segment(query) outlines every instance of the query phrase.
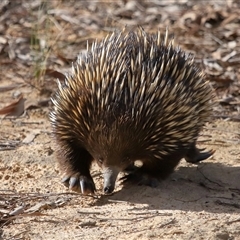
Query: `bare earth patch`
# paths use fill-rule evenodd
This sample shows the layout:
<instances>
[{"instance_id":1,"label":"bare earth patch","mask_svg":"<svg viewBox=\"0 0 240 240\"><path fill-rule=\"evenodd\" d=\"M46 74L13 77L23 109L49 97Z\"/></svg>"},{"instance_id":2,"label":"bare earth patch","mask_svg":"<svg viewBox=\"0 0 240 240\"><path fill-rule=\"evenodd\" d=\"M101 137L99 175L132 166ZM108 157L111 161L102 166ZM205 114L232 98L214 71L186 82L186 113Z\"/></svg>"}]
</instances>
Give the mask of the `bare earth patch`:
<instances>
[{"instance_id":1,"label":"bare earth patch","mask_svg":"<svg viewBox=\"0 0 240 240\"><path fill-rule=\"evenodd\" d=\"M1 116L0 142L0 239L141 239L213 239L225 240L240 239L240 124L239 120L240 92L239 74L240 70L240 14L238 1L229 1L227 6L222 0L212 4L201 1L173 1L170 5L164 1L160 4L156 1L108 1L102 2L92 1L32 1L14 1L9 5L5 0L0 5L0 109L15 116ZM63 79L62 73L67 72L79 52L85 49L87 40L99 39L116 28L120 29L127 24L132 27L142 25L148 32L169 26L169 31L173 32L180 46L196 55L196 60L204 69L216 92L216 105L213 115L213 121L206 126L200 137L198 146L216 150L215 154L210 158L197 165L189 164L183 160L174 173L156 188L131 185L123 185L118 181L114 194L110 196L102 195L103 181L100 169L94 165L92 170L97 189L96 196L84 196L68 191L60 182L61 178L54 154L55 147L51 137L51 130L48 116L50 107L48 102L51 94L56 88L55 78ZM25 105L17 104L22 95Z\"/></svg>"},{"instance_id":2,"label":"bare earth patch","mask_svg":"<svg viewBox=\"0 0 240 240\"><path fill-rule=\"evenodd\" d=\"M238 135L235 130L240 128L238 123L219 121L208 125L202 136L203 139L209 139L208 144L200 146L216 149L216 152L212 158L196 166L182 161L175 173L168 179L164 181L156 188L141 186L122 186L119 182L115 193L111 196L105 196L101 194L103 180L97 167L93 167L93 174L98 190L96 198L86 197L68 192L59 182L60 179L52 150L53 145L48 133L50 129L45 117L36 117L32 113L29 119L18 120L18 124L14 125L15 132L26 134L37 129L31 122L43 122L36 127L41 131L30 144L25 144L16 150L1 152L1 202L8 201L13 210L21 207L22 213L17 213L15 219L4 223L2 229L6 239L58 239L207 239L229 239L236 239L240 232L240 194L239 183L240 161L239 155L240 147L237 141ZM11 131L12 127L7 119L1 122L6 132Z\"/></svg>"}]
</instances>

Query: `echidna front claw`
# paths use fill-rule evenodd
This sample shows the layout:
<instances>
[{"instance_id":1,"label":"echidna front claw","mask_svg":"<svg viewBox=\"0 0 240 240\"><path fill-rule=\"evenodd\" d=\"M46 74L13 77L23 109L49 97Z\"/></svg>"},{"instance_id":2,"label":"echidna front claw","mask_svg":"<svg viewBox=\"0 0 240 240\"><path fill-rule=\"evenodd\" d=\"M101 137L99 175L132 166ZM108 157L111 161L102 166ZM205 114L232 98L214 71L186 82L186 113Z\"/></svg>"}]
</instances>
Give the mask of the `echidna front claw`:
<instances>
[{"instance_id":1,"label":"echidna front claw","mask_svg":"<svg viewBox=\"0 0 240 240\"><path fill-rule=\"evenodd\" d=\"M66 176L62 179L62 183L67 187L72 190L76 192L79 192L85 195L92 194L94 194L95 190L95 185L91 177L88 177L80 175L76 175L72 176Z\"/></svg>"},{"instance_id":2,"label":"echidna front claw","mask_svg":"<svg viewBox=\"0 0 240 240\"><path fill-rule=\"evenodd\" d=\"M81 176L79 180L80 184L81 191L84 195L93 194L94 194L94 193L96 190L95 185L92 179L92 178L87 177L85 176Z\"/></svg>"},{"instance_id":3,"label":"echidna front claw","mask_svg":"<svg viewBox=\"0 0 240 240\"><path fill-rule=\"evenodd\" d=\"M69 188L69 184L70 176L64 176L61 181L61 182L65 187Z\"/></svg>"},{"instance_id":4,"label":"echidna front claw","mask_svg":"<svg viewBox=\"0 0 240 240\"><path fill-rule=\"evenodd\" d=\"M70 177L69 182L69 188L72 189L77 188L77 184L78 180L77 182L78 178L76 177Z\"/></svg>"}]
</instances>

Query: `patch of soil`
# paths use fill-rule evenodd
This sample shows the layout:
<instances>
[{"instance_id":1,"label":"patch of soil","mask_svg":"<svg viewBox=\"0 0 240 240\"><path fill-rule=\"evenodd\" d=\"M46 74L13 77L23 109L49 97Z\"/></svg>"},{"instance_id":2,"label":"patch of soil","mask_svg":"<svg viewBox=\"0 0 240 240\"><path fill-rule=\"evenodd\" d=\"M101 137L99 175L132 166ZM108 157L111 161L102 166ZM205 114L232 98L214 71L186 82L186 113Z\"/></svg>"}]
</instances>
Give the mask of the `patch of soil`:
<instances>
[{"instance_id":1,"label":"patch of soil","mask_svg":"<svg viewBox=\"0 0 240 240\"><path fill-rule=\"evenodd\" d=\"M217 121L207 126L200 139L209 140L204 144L200 144L200 147L214 148L217 152L211 158L198 165L193 165L182 161L176 171L156 188L129 185L124 186L118 181L115 193L111 196L102 195L103 180L100 174L100 170L97 166L93 167L94 180L98 189L96 197L83 196L69 192L60 183L60 176L53 152L54 146L50 137L50 128L46 115L38 111L31 111L28 118L19 119L14 123L8 120L2 120L2 126L5 132L10 132L14 129L14 133L25 136L37 130L38 134L32 142L21 146L15 150L1 152L0 176L1 180L1 202L9 202L9 210L13 211L20 207L22 210L22 214L17 213L11 223L5 222L2 227L4 239L139 239L207 239L233 239L240 234L240 192L239 183L240 159L239 133L235 131L240 127L239 123Z\"/></svg>"}]
</instances>

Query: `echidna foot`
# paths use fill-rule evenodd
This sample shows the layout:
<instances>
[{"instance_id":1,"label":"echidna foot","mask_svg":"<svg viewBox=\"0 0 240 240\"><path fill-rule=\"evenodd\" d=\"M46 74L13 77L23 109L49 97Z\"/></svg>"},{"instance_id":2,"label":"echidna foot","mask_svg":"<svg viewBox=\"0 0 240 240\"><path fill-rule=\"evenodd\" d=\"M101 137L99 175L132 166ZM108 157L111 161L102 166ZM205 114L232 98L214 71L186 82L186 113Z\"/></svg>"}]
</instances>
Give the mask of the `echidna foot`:
<instances>
[{"instance_id":1,"label":"echidna foot","mask_svg":"<svg viewBox=\"0 0 240 240\"><path fill-rule=\"evenodd\" d=\"M184 157L187 162L193 163L197 163L206 159L210 157L214 154L215 150L205 151L204 150L206 149L199 149L195 146L191 148L185 157Z\"/></svg>"},{"instance_id":2,"label":"echidna foot","mask_svg":"<svg viewBox=\"0 0 240 240\"><path fill-rule=\"evenodd\" d=\"M62 181L63 184L70 189L76 192L79 192L85 195L92 194L94 194L95 190L96 190L95 185L91 176L84 176L79 174L75 174L70 176L68 175L63 178Z\"/></svg>"},{"instance_id":3,"label":"echidna foot","mask_svg":"<svg viewBox=\"0 0 240 240\"><path fill-rule=\"evenodd\" d=\"M210 151L200 152L199 153L196 159L197 162L204 160L210 157L214 154L215 150L211 149Z\"/></svg>"},{"instance_id":4,"label":"echidna foot","mask_svg":"<svg viewBox=\"0 0 240 240\"><path fill-rule=\"evenodd\" d=\"M156 178L153 177L146 174L141 173L137 171L135 172L134 172L127 174L121 178L119 179L123 181L123 183L133 183L133 184L149 186L155 188L158 186L159 182Z\"/></svg>"}]
</instances>

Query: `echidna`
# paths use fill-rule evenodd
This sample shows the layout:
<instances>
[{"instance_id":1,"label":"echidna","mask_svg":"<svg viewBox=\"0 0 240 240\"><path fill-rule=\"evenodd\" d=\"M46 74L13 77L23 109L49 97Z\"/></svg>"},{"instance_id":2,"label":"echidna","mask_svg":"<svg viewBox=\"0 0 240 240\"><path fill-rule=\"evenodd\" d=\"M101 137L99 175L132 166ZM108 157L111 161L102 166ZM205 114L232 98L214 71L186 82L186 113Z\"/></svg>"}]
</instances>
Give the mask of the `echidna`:
<instances>
[{"instance_id":1,"label":"echidna","mask_svg":"<svg viewBox=\"0 0 240 240\"><path fill-rule=\"evenodd\" d=\"M195 163L210 157L214 151L204 152L196 147L196 140L204 124L208 121L212 111L212 90L203 73L193 62L193 57L174 47L173 40L168 40L168 32L162 38L159 31L156 35L146 33L142 28L137 31L123 31L113 33L100 42L95 42L86 54L81 54L72 69L72 73L66 77L64 84L59 83L58 90L52 100L54 107L50 114L50 118L55 138L58 146L58 160L66 175L64 181L73 190L80 191L84 194L94 193L95 187L90 171L91 164L95 159L102 168L104 179L104 193L111 193L114 189L117 176L122 171L130 171L126 178L142 177L149 184L155 179L163 179L170 175L181 159L185 158L188 162ZM141 160L141 166L133 165L137 160Z\"/></svg>"}]
</instances>

